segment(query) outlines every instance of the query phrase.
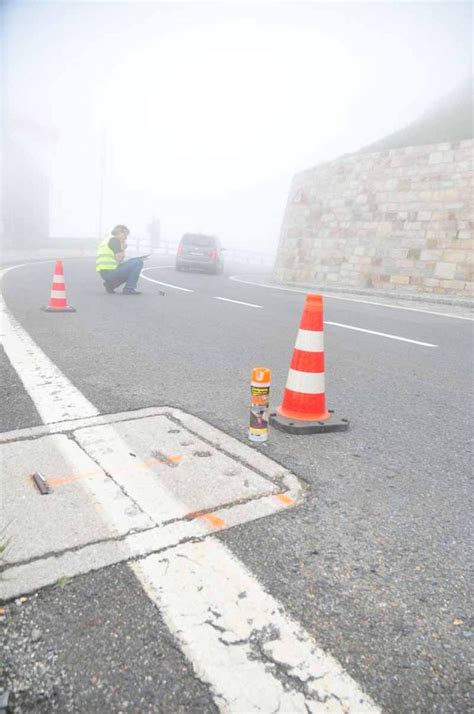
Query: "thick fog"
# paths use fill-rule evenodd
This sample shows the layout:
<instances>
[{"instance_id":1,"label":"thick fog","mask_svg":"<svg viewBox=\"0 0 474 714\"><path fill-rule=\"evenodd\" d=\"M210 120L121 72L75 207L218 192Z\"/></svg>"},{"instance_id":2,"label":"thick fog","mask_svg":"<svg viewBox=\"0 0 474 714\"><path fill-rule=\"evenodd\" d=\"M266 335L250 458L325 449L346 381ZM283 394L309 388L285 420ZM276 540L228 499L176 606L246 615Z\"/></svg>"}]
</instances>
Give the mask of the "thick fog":
<instances>
[{"instance_id":1,"label":"thick fog","mask_svg":"<svg viewBox=\"0 0 474 714\"><path fill-rule=\"evenodd\" d=\"M96 237L118 223L126 223L134 235L144 236L153 215L160 220L162 240L174 240L187 231L214 233L229 247L244 247L267 252L275 251L291 178L298 171L354 151L408 124L472 72L470 3L453 2L345 3L275 3L40 2L4 2L2 6L3 104L4 143L19 142L49 182L49 234L56 237ZM19 184L27 167L8 167Z\"/></svg>"}]
</instances>

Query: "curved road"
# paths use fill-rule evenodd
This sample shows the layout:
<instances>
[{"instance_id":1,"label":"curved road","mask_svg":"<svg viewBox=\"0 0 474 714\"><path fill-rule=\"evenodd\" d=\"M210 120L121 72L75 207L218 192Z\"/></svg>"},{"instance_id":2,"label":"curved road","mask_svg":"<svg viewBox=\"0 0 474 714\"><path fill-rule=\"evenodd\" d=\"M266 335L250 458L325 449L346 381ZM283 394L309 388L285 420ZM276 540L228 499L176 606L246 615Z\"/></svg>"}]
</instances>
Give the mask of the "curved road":
<instances>
[{"instance_id":1,"label":"curved road","mask_svg":"<svg viewBox=\"0 0 474 714\"><path fill-rule=\"evenodd\" d=\"M269 444L256 447L300 477L309 486L305 502L293 510L231 529L218 536L325 651L330 651L381 708L391 712L462 712L468 710L468 655L472 622L469 617L470 427L472 396L472 320L466 312L413 302L375 304L365 297L335 295L325 299L326 386L328 406L351 421L349 432L299 437L271 430ZM49 314L38 310L48 299L53 262L33 263L7 272L3 279L3 295L9 310L48 357L102 415L154 406L172 406L197 416L241 441L246 441L250 371L257 364L272 368L272 407L281 401L305 294L256 285L266 279L241 266L229 266L223 276L175 271L170 263L148 262L140 282L141 296L107 295L93 272L93 260L83 259L66 262L67 299L78 311L73 314ZM144 600L141 613L129 624L138 648L137 663L145 648L139 630L153 628L164 653L166 677L147 683L141 710L151 711L159 690L163 711L214 711L207 687L196 680L184 659L180 661L158 616ZM62 593L80 611L93 589L100 609L107 607L119 623L127 619L121 598L128 589L137 602L143 596L127 568L116 567L80 578ZM40 424L40 417L3 351L1 431ZM107 705L114 711L130 709L114 698L115 676L104 677L104 689L88 700L89 710ZM59 607L56 591L42 591L35 605L43 615ZM66 671L76 656L51 625ZM73 685L77 691L92 689L76 672ZM141 691L143 676L129 685ZM13 634L21 638L21 618ZM94 645L91 641L87 656L93 658ZM117 587L117 571L125 587Z\"/></svg>"}]
</instances>

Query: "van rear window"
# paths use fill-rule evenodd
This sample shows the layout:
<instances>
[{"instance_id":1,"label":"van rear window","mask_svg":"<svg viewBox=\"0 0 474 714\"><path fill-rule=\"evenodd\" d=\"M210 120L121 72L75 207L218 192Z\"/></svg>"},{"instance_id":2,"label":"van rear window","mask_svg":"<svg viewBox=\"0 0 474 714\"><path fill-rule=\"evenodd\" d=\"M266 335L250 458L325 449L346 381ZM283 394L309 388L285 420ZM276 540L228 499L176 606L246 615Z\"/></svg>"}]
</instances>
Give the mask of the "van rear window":
<instances>
[{"instance_id":1,"label":"van rear window","mask_svg":"<svg viewBox=\"0 0 474 714\"><path fill-rule=\"evenodd\" d=\"M212 236L198 235L191 235L189 234L182 237L182 245L191 245L201 247L207 247L215 245L215 240Z\"/></svg>"}]
</instances>

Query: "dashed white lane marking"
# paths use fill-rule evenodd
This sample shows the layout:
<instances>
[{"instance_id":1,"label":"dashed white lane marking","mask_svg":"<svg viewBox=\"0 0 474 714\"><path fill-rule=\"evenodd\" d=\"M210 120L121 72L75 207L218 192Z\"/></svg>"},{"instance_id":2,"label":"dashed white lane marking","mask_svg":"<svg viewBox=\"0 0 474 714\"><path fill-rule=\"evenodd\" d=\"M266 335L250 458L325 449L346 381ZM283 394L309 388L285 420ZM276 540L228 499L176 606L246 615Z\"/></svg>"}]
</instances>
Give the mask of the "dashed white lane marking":
<instances>
[{"instance_id":1,"label":"dashed white lane marking","mask_svg":"<svg viewBox=\"0 0 474 714\"><path fill-rule=\"evenodd\" d=\"M179 290L186 292L193 293L194 290L186 288L165 282L156 280L144 275L145 270L148 271L155 268L147 268L141 271L141 277L144 279L157 284L174 289Z\"/></svg>"},{"instance_id":2,"label":"dashed white lane marking","mask_svg":"<svg viewBox=\"0 0 474 714\"><path fill-rule=\"evenodd\" d=\"M386 333L379 332L348 325L340 323L325 321L325 324L344 328L388 338L427 347L436 347L437 345L432 344L406 338ZM213 295L214 299L227 302L255 308L259 309L263 309L263 306L246 302ZM194 291L155 280L145 277L142 270L142 277L158 284L189 292L194 292ZM269 286L262 285L262 287L272 287L278 289L287 289L274 286ZM304 291L293 289L288 289L297 292L302 292ZM231 279L237 279L234 275ZM368 302L366 301L355 301L356 302ZM367 303L371 305L376 303ZM249 282L247 281L239 281L242 282ZM256 283L250 283L256 285Z\"/></svg>"},{"instance_id":3,"label":"dashed white lane marking","mask_svg":"<svg viewBox=\"0 0 474 714\"><path fill-rule=\"evenodd\" d=\"M429 347L437 347L437 345L414 340L397 336L391 334L383 333L362 328L340 323L328 321L324 321L324 325L330 325L371 334L396 340L415 344L417 345Z\"/></svg>"},{"instance_id":4,"label":"dashed white lane marking","mask_svg":"<svg viewBox=\"0 0 474 714\"><path fill-rule=\"evenodd\" d=\"M235 300L217 296L212 296L214 297L214 299L232 303L234 303L238 304L255 308L263 309L263 306L246 302Z\"/></svg>"},{"instance_id":5,"label":"dashed white lane marking","mask_svg":"<svg viewBox=\"0 0 474 714\"><path fill-rule=\"evenodd\" d=\"M303 629L285 613L280 603L269 595L238 559L219 541L209 538L202 542L185 544L164 553L151 555L131 566L150 597L158 606L167 625L190 660L199 679L208 683L215 702L221 712L246 713L278 712L290 714L330 714L374 714L381 711L332 656L325 653Z\"/></svg>"},{"instance_id":6,"label":"dashed white lane marking","mask_svg":"<svg viewBox=\"0 0 474 714\"><path fill-rule=\"evenodd\" d=\"M225 545L207 538L203 541L171 549L165 554L155 554L135 563L133 567L150 596L156 601L169 627L191 662L197 674L208 682L215 701L221 711L238 714L267 711L309 714L338 713L371 714L380 711L334 658L324 653L301 627L286 616L281 605L268 594ZM3 342L8 355L45 423L98 414L97 410L52 363L8 312L2 300Z\"/></svg>"},{"instance_id":7,"label":"dashed white lane marking","mask_svg":"<svg viewBox=\"0 0 474 714\"><path fill-rule=\"evenodd\" d=\"M322 292L321 293L325 298L335 300L352 302L377 306L386 308L402 310L423 313L438 316L463 320L474 321L472 317L439 312L404 306L382 303L370 300L366 300L333 295ZM310 289L294 288L274 285L266 283L259 283L246 280L237 276L229 276L230 280L259 287L303 294L310 292Z\"/></svg>"},{"instance_id":8,"label":"dashed white lane marking","mask_svg":"<svg viewBox=\"0 0 474 714\"><path fill-rule=\"evenodd\" d=\"M26 390L32 399L41 418L45 424L49 424L67 419L79 418L98 415L98 411L94 405L85 398L51 361L9 313L2 297L0 295L0 330L1 342L8 357L18 374ZM9 271L21 266L14 266L0 272L0 279ZM49 318L56 319L53 314L49 314Z\"/></svg>"}]
</instances>

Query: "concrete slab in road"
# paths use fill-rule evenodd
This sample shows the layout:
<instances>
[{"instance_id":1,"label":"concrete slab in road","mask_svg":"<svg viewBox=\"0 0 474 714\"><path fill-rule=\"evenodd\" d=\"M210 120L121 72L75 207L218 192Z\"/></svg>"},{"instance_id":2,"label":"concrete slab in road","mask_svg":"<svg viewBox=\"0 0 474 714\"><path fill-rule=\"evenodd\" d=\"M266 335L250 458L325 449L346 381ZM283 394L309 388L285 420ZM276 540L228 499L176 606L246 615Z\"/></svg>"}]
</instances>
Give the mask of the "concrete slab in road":
<instances>
[{"instance_id":1,"label":"concrete slab in road","mask_svg":"<svg viewBox=\"0 0 474 714\"><path fill-rule=\"evenodd\" d=\"M4 557L9 564L30 560L51 553L56 553L152 526L152 522L91 459L79 446L62 433L29 440L22 440L0 445L4 521L6 525L9 544ZM33 482L32 475L36 470L44 474L53 490L49 495L42 495ZM106 504L111 514L106 518Z\"/></svg>"},{"instance_id":2,"label":"concrete slab in road","mask_svg":"<svg viewBox=\"0 0 474 714\"><path fill-rule=\"evenodd\" d=\"M149 409L136 412L75 420L0 435L1 480L8 544L0 582L0 597L8 599L53 583L60 577L69 577L121 561L150 554L192 539L271 514L294 505L301 496L299 484L294 476L256 450L222 433L198 419L177 410ZM51 494L41 495L30 478L35 471L41 471L51 488Z\"/></svg>"},{"instance_id":3,"label":"concrete slab in road","mask_svg":"<svg viewBox=\"0 0 474 714\"><path fill-rule=\"evenodd\" d=\"M106 471L111 474L124 491L158 524L177 518L182 518L193 512L208 511L245 499L259 497L278 492L278 486L214 447L209 441L205 441L163 415L111 425L97 426L75 431L74 436L82 447Z\"/></svg>"}]
</instances>

